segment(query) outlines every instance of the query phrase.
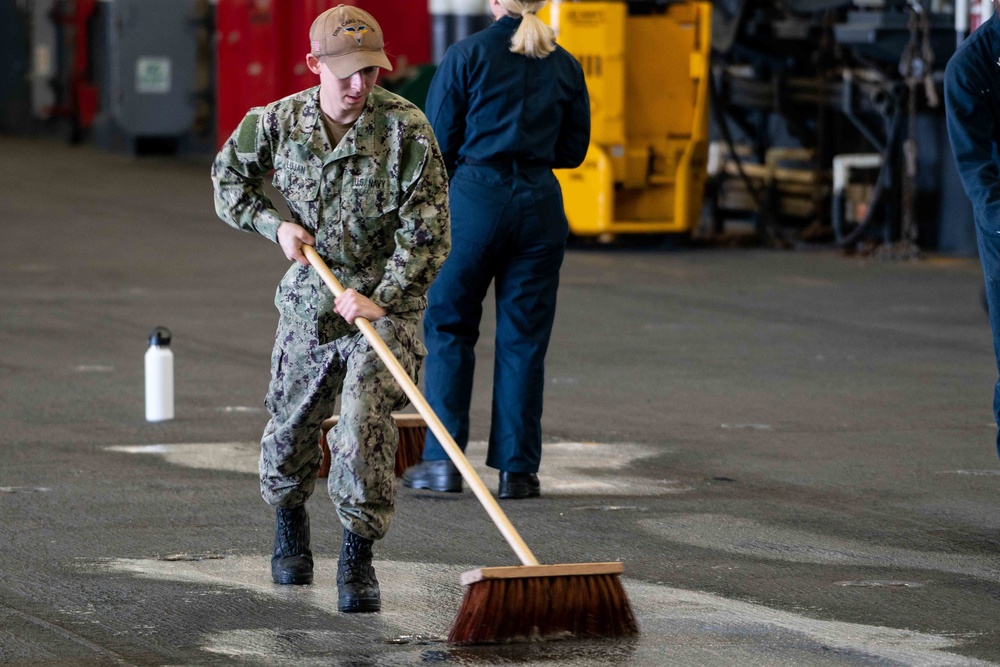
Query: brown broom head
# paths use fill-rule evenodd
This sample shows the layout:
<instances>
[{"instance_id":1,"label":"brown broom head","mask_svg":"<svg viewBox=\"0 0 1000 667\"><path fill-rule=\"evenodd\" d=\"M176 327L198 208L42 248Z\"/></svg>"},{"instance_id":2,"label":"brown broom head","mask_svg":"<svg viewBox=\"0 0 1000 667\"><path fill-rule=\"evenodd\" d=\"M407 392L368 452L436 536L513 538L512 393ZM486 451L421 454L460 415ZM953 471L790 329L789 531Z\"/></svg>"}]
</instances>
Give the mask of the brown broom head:
<instances>
[{"instance_id":1,"label":"brown broom head","mask_svg":"<svg viewBox=\"0 0 1000 667\"><path fill-rule=\"evenodd\" d=\"M424 419L419 414L399 413L393 413L393 417L399 433L399 438L394 465L394 475L400 478L405 470L421 461L427 429ZM327 432L337 423L338 417L336 415L322 422L320 441L320 448L323 456L317 478L328 478L331 461L329 449L326 445Z\"/></svg>"},{"instance_id":2,"label":"brown broom head","mask_svg":"<svg viewBox=\"0 0 1000 667\"><path fill-rule=\"evenodd\" d=\"M624 571L621 562L484 568L464 573L461 580L467 587L462 604L448 636L449 643L472 644L569 638L624 637L637 634L638 628L619 576Z\"/></svg>"}]
</instances>

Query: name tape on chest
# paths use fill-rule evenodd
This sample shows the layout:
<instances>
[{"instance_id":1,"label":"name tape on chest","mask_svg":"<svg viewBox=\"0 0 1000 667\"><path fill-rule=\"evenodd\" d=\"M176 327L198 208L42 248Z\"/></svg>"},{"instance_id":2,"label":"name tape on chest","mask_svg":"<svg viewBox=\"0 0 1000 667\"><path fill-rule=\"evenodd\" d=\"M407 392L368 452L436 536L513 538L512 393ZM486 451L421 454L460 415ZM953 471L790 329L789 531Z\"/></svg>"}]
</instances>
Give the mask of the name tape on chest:
<instances>
[{"instance_id":1,"label":"name tape on chest","mask_svg":"<svg viewBox=\"0 0 1000 667\"><path fill-rule=\"evenodd\" d=\"M383 190L387 187L388 180L384 178L364 177L355 177L353 180L353 187L357 190L370 190L372 189Z\"/></svg>"}]
</instances>

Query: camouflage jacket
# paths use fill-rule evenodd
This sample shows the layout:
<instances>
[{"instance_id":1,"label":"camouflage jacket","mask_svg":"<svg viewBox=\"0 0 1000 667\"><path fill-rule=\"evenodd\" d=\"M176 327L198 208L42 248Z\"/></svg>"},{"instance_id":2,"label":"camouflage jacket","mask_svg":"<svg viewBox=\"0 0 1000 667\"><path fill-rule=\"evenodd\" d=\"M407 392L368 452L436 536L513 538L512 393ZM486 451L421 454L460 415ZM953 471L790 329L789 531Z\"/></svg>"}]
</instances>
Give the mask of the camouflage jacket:
<instances>
[{"instance_id":1,"label":"camouflage jacket","mask_svg":"<svg viewBox=\"0 0 1000 667\"><path fill-rule=\"evenodd\" d=\"M288 204L292 220L316 236L316 249L344 285L368 297L391 314L418 316L426 305L426 293L450 249L448 182L442 156L427 120L416 106L377 86L371 92L361 115L338 146L333 147L321 117L318 86L250 111L219 152L212 169L216 212L226 223L238 229L254 231L275 242L281 217L263 190L263 178L274 169L273 184ZM333 296L313 268L294 263L281 281L274 299L284 325L314 327L321 342L329 342L355 330L333 311Z\"/></svg>"}]
</instances>

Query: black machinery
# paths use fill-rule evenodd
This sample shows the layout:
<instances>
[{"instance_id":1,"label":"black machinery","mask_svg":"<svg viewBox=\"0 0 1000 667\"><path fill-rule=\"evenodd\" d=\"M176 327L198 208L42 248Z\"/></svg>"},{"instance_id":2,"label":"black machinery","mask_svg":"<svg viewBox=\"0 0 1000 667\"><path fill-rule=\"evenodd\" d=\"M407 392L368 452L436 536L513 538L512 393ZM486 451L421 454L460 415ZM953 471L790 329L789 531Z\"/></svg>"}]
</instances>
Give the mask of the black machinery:
<instances>
[{"instance_id":1,"label":"black machinery","mask_svg":"<svg viewBox=\"0 0 1000 667\"><path fill-rule=\"evenodd\" d=\"M959 183L946 136L941 83L944 68L957 43L955 14L934 11L916 1L774 0L716 0L713 16L713 154L709 201L717 230L732 216L749 215L760 237L785 244L832 242L848 250L877 247L896 256L910 256L922 247L960 254L976 253L971 208Z\"/></svg>"}]
</instances>

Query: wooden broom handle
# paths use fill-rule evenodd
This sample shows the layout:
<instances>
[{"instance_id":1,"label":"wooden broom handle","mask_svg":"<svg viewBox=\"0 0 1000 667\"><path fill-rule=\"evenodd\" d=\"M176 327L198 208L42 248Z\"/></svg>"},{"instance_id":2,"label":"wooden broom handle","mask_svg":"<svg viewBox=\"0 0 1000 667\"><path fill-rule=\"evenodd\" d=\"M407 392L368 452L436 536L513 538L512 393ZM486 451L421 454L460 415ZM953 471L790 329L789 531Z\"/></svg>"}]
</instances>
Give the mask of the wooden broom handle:
<instances>
[{"instance_id":1,"label":"wooden broom handle","mask_svg":"<svg viewBox=\"0 0 1000 667\"><path fill-rule=\"evenodd\" d=\"M540 564L491 494L405 370L367 319L358 316L354 322L377 353L438 440L523 565L535 566ZM303 251L310 263L337 298L346 290L312 246L303 245Z\"/></svg>"}]
</instances>

